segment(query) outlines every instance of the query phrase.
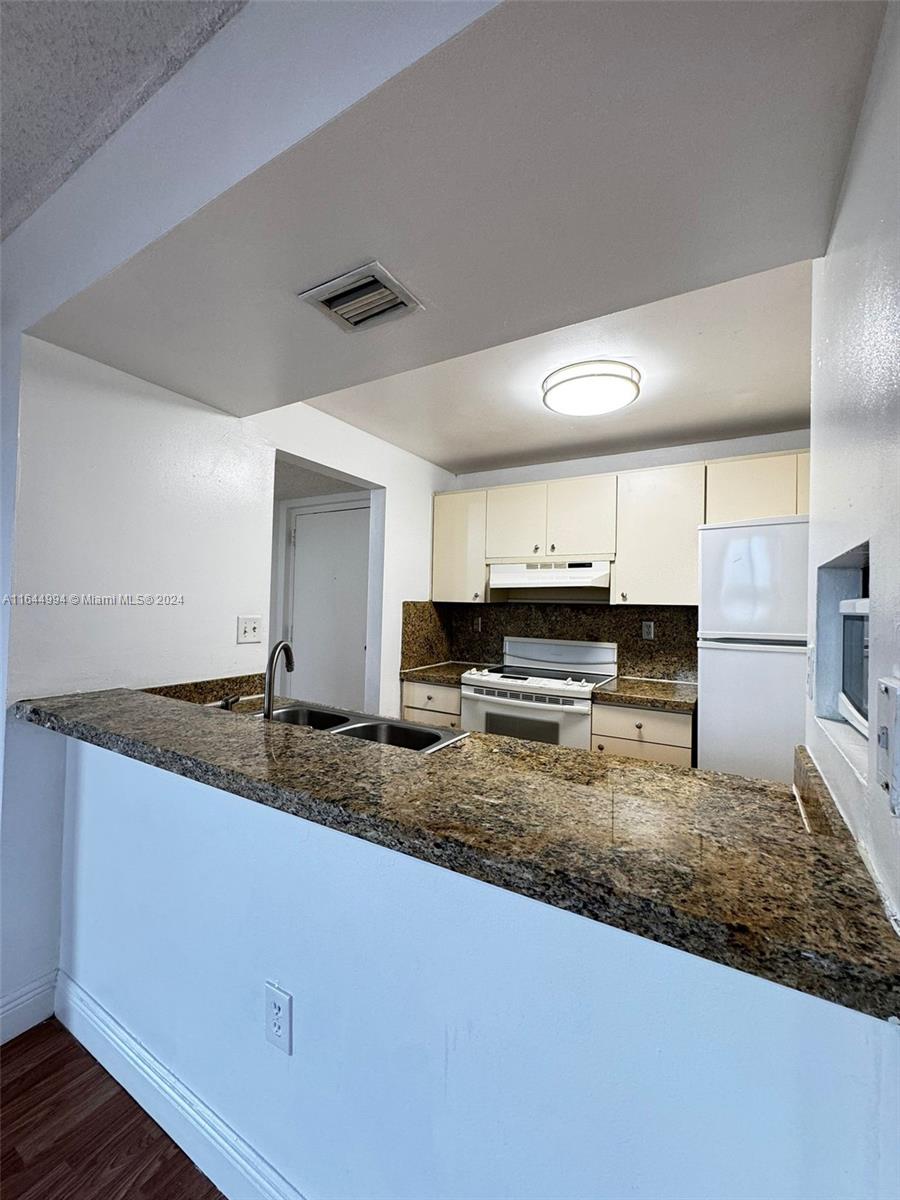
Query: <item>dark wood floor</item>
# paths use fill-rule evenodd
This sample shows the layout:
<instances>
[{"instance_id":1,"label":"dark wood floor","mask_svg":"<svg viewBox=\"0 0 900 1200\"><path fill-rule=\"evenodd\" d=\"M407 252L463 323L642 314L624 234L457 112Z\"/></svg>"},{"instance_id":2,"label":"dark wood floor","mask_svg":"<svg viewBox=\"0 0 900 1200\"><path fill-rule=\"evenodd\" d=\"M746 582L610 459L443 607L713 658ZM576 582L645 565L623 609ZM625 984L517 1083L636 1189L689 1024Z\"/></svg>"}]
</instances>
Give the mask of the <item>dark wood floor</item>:
<instances>
[{"instance_id":1,"label":"dark wood floor","mask_svg":"<svg viewBox=\"0 0 900 1200\"><path fill-rule=\"evenodd\" d=\"M221 1194L150 1117L54 1018L7 1043L0 1053L0 1197L4 1200L224 1200Z\"/></svg>"}]
</instances>

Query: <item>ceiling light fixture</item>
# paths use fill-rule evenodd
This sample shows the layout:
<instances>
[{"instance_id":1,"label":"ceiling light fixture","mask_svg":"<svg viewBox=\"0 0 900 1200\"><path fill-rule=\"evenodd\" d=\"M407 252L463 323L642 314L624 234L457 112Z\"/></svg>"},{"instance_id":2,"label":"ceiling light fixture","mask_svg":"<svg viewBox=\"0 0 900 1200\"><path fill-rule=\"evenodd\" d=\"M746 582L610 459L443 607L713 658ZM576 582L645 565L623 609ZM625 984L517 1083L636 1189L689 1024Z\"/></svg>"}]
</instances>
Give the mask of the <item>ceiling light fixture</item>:
<instances>
[{"instance_id":1,"label":"ceiling light fixture","mask_svg":"<svg viewBox=\"0 0 900 1200\"><path fill-rule=\"evenodd\" d=\"M631 365L616 360L593 360L568 365L553 372L544 379L542 386L544 404L553 411L565 415L583 416L604 414L623 408L636 400L640 392L641 373Z\"/></svg>"}]
</instances>

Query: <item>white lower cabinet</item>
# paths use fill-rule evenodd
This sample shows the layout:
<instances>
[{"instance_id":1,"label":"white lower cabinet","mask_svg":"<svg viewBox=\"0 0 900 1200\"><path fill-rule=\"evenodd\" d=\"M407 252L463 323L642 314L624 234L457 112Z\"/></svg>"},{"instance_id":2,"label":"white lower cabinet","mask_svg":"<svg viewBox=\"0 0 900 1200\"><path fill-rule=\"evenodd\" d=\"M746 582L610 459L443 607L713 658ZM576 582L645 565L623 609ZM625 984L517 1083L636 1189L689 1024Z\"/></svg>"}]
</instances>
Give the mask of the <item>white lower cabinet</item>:
<instances>
[{"instance_id":1,"label":"white lower cabinet","mask_svg":"<svg viewBox=\"0 0 900 1200\"><path fill-rule=\"evenodd\" d=\"M402 682L402 719L412 722L457 729L461 727L461 693L460 688L443 685L413 682Z\"/></svg>"},{"instance_id":2,"label":"white lower cabinet","mask_svg":"<svg viewBox=\"0 0 900 1200\"><path fill-rule=\"evenodd\" d=\"M690 714L676 713L625 706L595 704L592 708L592 750L673 765L690 767L692 756L692 718Z\"/></svg>"},{"instance_id":3,"label":"white lower cabinet","mask_svg":"<svg viewBox=\"0 0 900 1200\"><path fill-rule=\"evenodd\" d=\"M460 718L458 714L454 714L403 706L403 720L435 726L454 728L460 728Z\"/></svg>"}]
</instances>

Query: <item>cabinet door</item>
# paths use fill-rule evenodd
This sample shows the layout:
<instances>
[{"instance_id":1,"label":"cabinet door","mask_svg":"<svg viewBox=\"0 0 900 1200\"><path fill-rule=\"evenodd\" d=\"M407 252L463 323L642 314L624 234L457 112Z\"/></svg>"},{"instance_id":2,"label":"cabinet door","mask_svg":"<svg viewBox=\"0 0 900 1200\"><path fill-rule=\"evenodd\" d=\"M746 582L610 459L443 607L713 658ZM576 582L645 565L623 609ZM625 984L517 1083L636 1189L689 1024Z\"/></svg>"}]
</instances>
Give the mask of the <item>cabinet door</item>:
<instances>
[{"instance_id":1,"label":"cabinet door","mask_svg":"<svg viewBox=\"0 0 900 1200\"><path fill-rule=\"evenodd\" d=\"M707 488L706 523L746 520L795 514L797 499L797 455L787 454L744 459L713 462L707 463Z\"/></svg>"},{"instance_id":2,"label":"cabinet door","mask_svg":"<svg viewBox=\"0 0 900 1200\"><path fill-rule=\"evenodd\" d=\"M493 488L487 491L487 557L491 559L500 558L522 560L546 556L547 483L539 483L517 486Z\"/></svg>"},{"instance_id":3,"label":"cabinet door","mask_svg":"<svg viewBox=\"0 0 900 1200\"><path fill-rule=\"evenodd\" d=\"M797 498L796 511L797 515L805 515L809 513L810 460L810 454L808 451L797 454Z\"/></svg>"},{"instance_id":4,"label":"cabinet door","mask_svg":"<svg viewBox=\"0 0 900 1200\"><path fill-rule=\"evenodd\" d=\"M613 603L698 605L698 528L704 518L704 464L694 464L622 473L618 478L617 523L617 548L611 599Z\"/></svg>"},{"instance_id":5,"label":"cabinet door","mask_svg":"<svg viewBox=\"0 0 900 1200\"><path fill-rule=\"evenodd\" d=\"M438 494L434 497L432 594L433 601L484 602L487 576L485 544L486 520L486 492L480 491Z\"/></svg>"},{"instance_id":6,"label":"cabinet door","mask_svg":"<svg viewBox=\"0 0 900 1200\"><path fill-rule=\"evenodd\" d=\"M615 554L616 475L599 475L588 477L553 481L547 484L547 554L590 558Z\"/></svg>"}]
</instances>

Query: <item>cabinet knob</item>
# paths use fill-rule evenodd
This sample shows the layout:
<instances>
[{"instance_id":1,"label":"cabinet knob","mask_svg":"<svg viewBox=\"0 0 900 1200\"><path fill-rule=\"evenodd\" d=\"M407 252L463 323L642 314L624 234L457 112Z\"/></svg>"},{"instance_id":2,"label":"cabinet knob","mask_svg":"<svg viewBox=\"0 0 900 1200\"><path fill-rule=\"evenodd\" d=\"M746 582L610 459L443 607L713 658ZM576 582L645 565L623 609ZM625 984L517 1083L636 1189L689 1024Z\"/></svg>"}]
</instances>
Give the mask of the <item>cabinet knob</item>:
<instances>
[{"instance_id":1,"label":"cabinet knob","mask_svg":"<svg viewBox=\"0 0 900 1200\"><path fill-rule=\"evenodd\" d=\"M643 727L643 723L641 722L635 722L635 728L640 731Z\"/></svg>"},{"instance_id":2,"label":"cabinet knob","mask_svg":"<svg viewBox=\"0 0 900 1200\"><path fill-rule=\"evenodd\" d=\"M477 601L479 599L480 593L476 591L473 596L473 601Z\"/></svg>"},{"instance_id":3,"label":"cabinet knob","mask_svg":"<svg viewBox=\"0 0 900 1200\"><path fill-rule=\"evenodd\" d=\"M622 601L627 601L627 593L625 592L621 592L620 595Z\"/></svg>"},{"instance_id":4,"label":"cabinet knob","mask_svg":"<svg viewBox=\"0 0 900 1200\"><path fill-rule=\"evenodd\" d=\"M555 552L556 548L555 543L554 543L550 545L550 550L551 552Z\"/></svg>"},{"instance_id":5,"label":"cabinet knob","mask_svg":"<svg viewBox=\"0 0 900 1200\"><path fill-rule=\"evenodd\" d=\"M537 554L538 553L540 548L539 544L535 544L533 549L533 553Z\"/></svg>"},{"instance_id":6,"label":"cabinet knob","mask_svg":"<svg viewBox=\"0 0 900 1200\"><path fill-rule=\"evenodd\" d=\"M431 694L427 694L426 697L426 701L431 701L433 700L433 696Z\"/></svg>"},{"instance_id":7,"label":"cabinet knob","mask_svg":"<svg viewBox=\"0 0 900 1200\"><path fill-rule=\"evenodd\" d=\"M600 744L598 743L597 747L597 751L601 752L605 750L605 746L604 744Z\"/></svg>"}]
</instances>

